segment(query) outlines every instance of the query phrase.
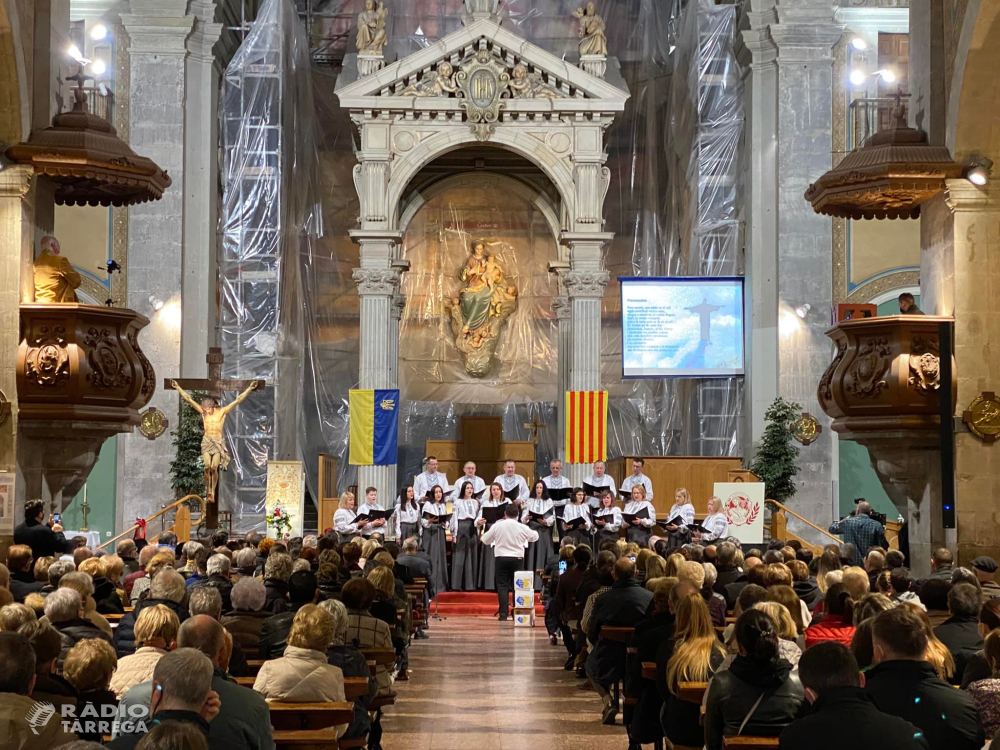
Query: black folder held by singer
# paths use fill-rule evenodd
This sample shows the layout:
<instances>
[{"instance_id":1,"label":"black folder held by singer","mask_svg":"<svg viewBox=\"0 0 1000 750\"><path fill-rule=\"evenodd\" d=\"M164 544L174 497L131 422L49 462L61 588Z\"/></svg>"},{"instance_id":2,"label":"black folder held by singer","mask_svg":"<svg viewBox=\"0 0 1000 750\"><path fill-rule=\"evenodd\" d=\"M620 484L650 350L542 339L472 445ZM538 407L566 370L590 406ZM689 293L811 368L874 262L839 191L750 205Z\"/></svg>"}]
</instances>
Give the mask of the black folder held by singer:
<instances>
[{"instance_id":1,"label":"black folder held by singer","mask_svg":"<svg viewBox=\"0 0 1000 750\"><path fill-rule=\"evenodd\" d=\"M611 491L611 487L607 485L596 486L586 482L583 482L583 488L586 496L591 497L599 497L606 491Z\"/></svg>"},{"instance_id":2,"label":"black folder held by singer","mask_svg":"<svg viewBox=\"0 0 1000 750\"><path fill-rule=\"evenodd\" d=\"M512 501L517 501L520 495L520 487L521 486L517 485L509 490L504 490L504 496L508 499Z\"/></svg>"},{"instance_id":3,"label":"black folder held by singer","mask_svg":"<svg viewBox=\"0 0 1000 750\"><path fill-rule=\"evenodd\" d=\"M565 501L570 499L572 492L572 487L566 487L564 488L552 488L548 489L549 498L554 501Z\"/></svg>"},{"instance_id":4,"label":"black folder held by singer","mask_svg":"<svg viewBox=\"0 0 1000 750\"><path fill-rule=\"evenodd\" d=\"M437 515L425 511L422 515L423 518L430 521L436 521L444 525L449 523L453 514L447 514Z\"/></svg>"},{"instance_id":5,"label":"black folder held by singer","mask_svg":"<svg viewBox=\"0 0 1000 750\"><path fill-rule=\"evenodd\" d=\"M586 518L581 516L564 522L564 527L568 530L586 529Z\"/></svg>"},{"instance_id":6,"label":"black folder held by singer","mask_svg":"<svg viewBox=\"0 0 1000 750\"><path fill-rule=\"evenodd\" d=\"M363 514L357 515L352 522L355 524L361 521L366 521L370 522L382 519L388 521L393 515L395 513L396 507L386 510L370 510Z\"/></svg>"},{"instance_id":7,"label":"black folder held by singer","mask_svg":"<svg viewBox=\"0 0 1000 750\"><path fill-rule=\"evenodd\" d=\"M554 510L551 509L545 513L540 514L529 511L529 520L538 523L547 524L547 520L554 516Z\"/></svg>"},{"instance_id":8,"label":"black folder held by singer","mask_svg":"<svg viewBox=\"0 0 1000 750\"><path fill-rule=\"evenodd\" d=\"M488 506L483 506L481 509L482 516L486 521L486 526L490 527L495 523L503 518L505 513L505 509L504 504L496 507Z\"/></svg>"},{"instance_id":9,"label":"black folder held by singer","mask_svg":"<svg viewBox=\"0 0 1000 750\"><path fill-rule=\"evenodd\" d=\"M649 518L648 508L643 508L638 513L632 514L622 514L623 522L628 525L632 525L635 520L644 520Z\"/></svg>"}]
</instances>

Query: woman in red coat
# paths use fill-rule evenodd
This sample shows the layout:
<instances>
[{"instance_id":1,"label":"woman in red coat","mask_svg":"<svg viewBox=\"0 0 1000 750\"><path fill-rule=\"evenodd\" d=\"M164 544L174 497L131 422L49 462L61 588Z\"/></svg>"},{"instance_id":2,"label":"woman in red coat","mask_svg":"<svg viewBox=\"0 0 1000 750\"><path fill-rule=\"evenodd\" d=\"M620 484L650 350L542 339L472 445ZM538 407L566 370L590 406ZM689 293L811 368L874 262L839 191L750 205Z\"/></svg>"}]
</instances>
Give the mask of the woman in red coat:
<instances>
[{"instance_id":1,"label":"woman in red coat","mask_svg":"<svg viewBox=\"0 0 1000 750\"><path fill-rule=\"evenodd\" d=\"M827 589L824 601L824 607L825 615L805 630L805 643L807 649L819 642L828 641L838 641L849 648L856 629L853 624L853 601L842 583L835 583Z\"/></svg>"}]
</instances>

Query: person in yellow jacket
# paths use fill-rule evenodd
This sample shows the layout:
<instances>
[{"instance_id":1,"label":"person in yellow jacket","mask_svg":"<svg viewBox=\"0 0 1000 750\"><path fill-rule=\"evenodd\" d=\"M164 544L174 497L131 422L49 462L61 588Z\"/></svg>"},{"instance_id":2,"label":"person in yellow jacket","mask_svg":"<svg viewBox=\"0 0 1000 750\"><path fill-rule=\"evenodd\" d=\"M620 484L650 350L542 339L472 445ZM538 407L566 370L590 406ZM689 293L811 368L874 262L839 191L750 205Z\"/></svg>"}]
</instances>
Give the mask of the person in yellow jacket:
<instances>
[{"instance_id":1,"label":"person in yellow jacket","mask_svg":"<svg viewBox=\"0 0 1000 750\"><path fill-rule=\"evenodd\" d=\"M35 301L45 303L77 303L75 289L81 285L82 279L80 273L74 269L67 259L60 254L60 244L54 236L44 236L41 241L41 253L34 262Z\"/></svg>"}]
</instances>

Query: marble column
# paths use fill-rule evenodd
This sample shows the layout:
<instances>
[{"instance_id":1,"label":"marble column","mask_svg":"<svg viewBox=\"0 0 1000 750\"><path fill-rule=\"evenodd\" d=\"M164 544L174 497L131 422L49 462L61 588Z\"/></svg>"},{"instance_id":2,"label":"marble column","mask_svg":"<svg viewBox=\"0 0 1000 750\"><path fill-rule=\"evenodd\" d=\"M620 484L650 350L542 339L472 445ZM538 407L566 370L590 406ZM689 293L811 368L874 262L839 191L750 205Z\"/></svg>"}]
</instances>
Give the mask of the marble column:
<instances>
[{"instance_id":1,"label":"marble column","mask_svg":"<svg viewBox=\"0 0 1000 750\"><path fill-rule=\"evenodd\" d=\"M832 0L753 1L747 13L751 28L743 33L743 44L751 51L749 156L751 209L747 271L748 280L749 420L745 450L748 456L763 430L763 413L777 394L793 401L825 423L821 438L803 450L798 463L797 494L792 502L796 511L823 527L832 520L837 494L834 436L816 400L816 388L831 358L830 344L823 332L830 326L826 310L832 298L832 220L816 214L802 196L812 180L831 168L833 83L833 47L842 36L843 26L833 21L838 4ZM802 320L793 311L808 302L812 308ZM794 530L811 538L815 533L793 525Z\"/></svg>"},{"instance_id":2,"label":"marble column","mask_svg":"<svg viewBox=\"0 0 1000 750\"><path fill-rule=\"evenodd\" d=\"M217 202L214 197L217 187L217 126L218 90L213 48L222 31L222 23L215 23L216 0L190 0L188 10L194 17L194 28L186 41L184 131L183 220L183 270L180 375L190 378L207 378L206 351L216 344L215 328Z\"/></svg>"},{"instance_id":3,"label":"marble column","mask_svg":"<svg viewBox=\"0 0 1000 750\"><path fill-rule=\"evenodd\" d=\"M15 473L18 465L18 443L16 433L16 417L17 401L16 378L18 353L19 309L22 301L32 301L34 292L32 266L34 241L34 213L35 193L32 167L24 165L9 165L0 172L0 329L4 332L6 344L0 348L0 392L4 393L0 409L6 404L10 410L6 415L0 410L0 473ZM15 482L14 517L19 522L25 496L25 483L23 474L19 474Z\"/></svg>"},{"instance_id":4,"label":"marble column","mask_svg":"<svg viewBox=\"0 0 1000 750\"><path fill-rule=\"evenodd\" d=\"M129 38L129 138L131 147L167 170L173 182L160 200L132 206L128 213L128 307L149 316L152 322L142 333L141 344L159 379L180 374L183 314L182 297L184 284L185 200L186 60L189 53L186 44L195 24L195 16L186 14L186 0L131 0L132 13L121 16ZM124 518L147 517L173 498L169 466L175 452L167 435L150 442L137 431L119 438L119 465L128 467L117 486L119 506L124 508ZM158 388L150 403L175 422L178 411L177 395ZM155 315L148 300L151 295L166 303ZM211 202L210 195L201 195L202 202Z\"/></svg>"},{"instance_id":5,"label":"marble column","mask_svg":"<svg viewBox=\"0 0 1000 750\"><path fill-rule=\"evenodd\" d=\"M921 307L929 314L949 315L955 318L955 359L957 382L956 418L984 391L998 391L997 374L1000 370L1000 302L993 282L1000 279L995 253L1000 237L1000 187L995 179L982 188L963 179L947 180L945 192L925 203L921 211ZM994 555L1000 543L1000 525L996 499L1000 490L1000 445L983 441L963 427L955 436L955 465L954 478L957 533L946 530L945 539L958 553L959 561L965 564L980 555Z\"/></svg>"},{"instance_id":6,"label":"marble column","mask_svg":"<svg viewBox=\"0 0 1000 750\"><path fill-rule=\"evenodd\" d=\"M602 301L605 288L609 280L609 272L593 265L579 270L573 266L563 277L570 304L570 325L572 330L569 381L569 391L594 391L602 389L601 381ZM580 486L584 478L591 475L592 464L567 464L568 474L574 486ZM571 248L574 254L579 248L579 244L575 240ZM584 251L592 253L593 247L584 246ZM603 240L597 240L598 251L603 244Z\"/></svg>"},{"instance_id":7,"label":"marble column","mask_svg":"<svg viewBox=\"0 0 1000 750\"><path fill-rule=\"evenodd\" d=\"M569 390L571 366L572 338L572 306L568 297L564 296L553 297L551 304L557 323L557 338L558 342L557 357L557 395L555 407L555 412L557 416L557 450L556 455L560 460L565 461L565 393Z\"/></svg>"},{"instance_id":8,"label":"marble column","mask_svg":"<svg viewBox=\"0 0 1000 750\"><path fill-rule=\"evenodd\" d=\"M400 274L397 268L359 268L354 270L353 279L357 283L360 300L359 375L359 389L382 389L395 388L398 358L398 337L399 323L393 308L398 308L394 301L399 297ZM396 492L396 476L397 468L395 464L386 466L358 466L358 486L360 494L369 486L377 487L380 504L384 507L390 507Z\"/></svg>"}]
</instances>

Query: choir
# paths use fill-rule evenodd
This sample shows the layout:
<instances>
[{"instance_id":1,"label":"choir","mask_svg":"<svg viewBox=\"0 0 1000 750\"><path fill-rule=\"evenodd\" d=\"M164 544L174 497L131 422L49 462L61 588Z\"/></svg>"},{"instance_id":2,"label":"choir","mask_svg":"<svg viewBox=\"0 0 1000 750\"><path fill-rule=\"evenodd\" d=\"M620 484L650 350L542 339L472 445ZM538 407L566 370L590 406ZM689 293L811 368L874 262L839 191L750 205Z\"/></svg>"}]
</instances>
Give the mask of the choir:
<instances>
[{"instance_id":1,"label":"choir","mask_svg":"<svg viewBox=\"0 0 1000 750\"><path fill-rule=\"evenodd\" d=\"M400 490L396 507L388 512L379 508L375 488L366 488L365 502L355 510L356 500L350 492L343 494L333 520L334 529L343 537L358 538L390 530L399 541L416 538L425 557L429 559L435 591L496 590L496 568L493 546L480 544L481 537L504 515L504 507L513 502L521 522L538 534L538 541L526 544L524 559L525 570L544 571L556 557L557 541L570 537L575 545L585 544L596 551L604 542L621 539L647 548L657 521L651 480L643 474L643 459L634 459L631 472L618 490L603 461L595 462L592 475L575 489L562 473L562 463L555 459L549 464L550 474L529 487L512 459L505 462L504 471L489 484L476 475L475 462L465 462L462 475L451 485L434 457L424 459L425 471ZM718 497L708 498L708 516L698 523L688 490L677 488L670 512L658 521L670 548L693 542L707 544L728 536L728 522ZM446 538L450 534L452 556L450 570L446 560Z\"/></svg>"}]
</instances>

